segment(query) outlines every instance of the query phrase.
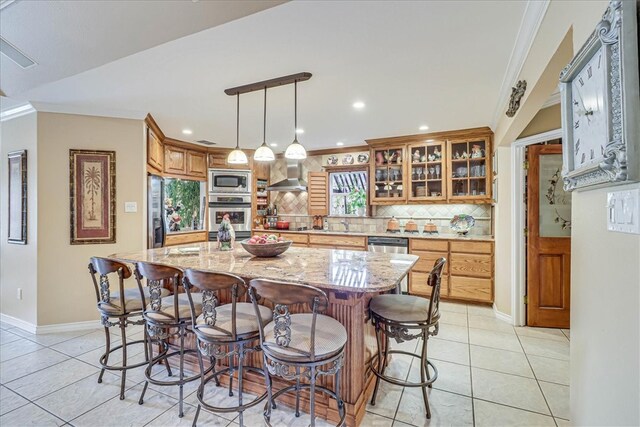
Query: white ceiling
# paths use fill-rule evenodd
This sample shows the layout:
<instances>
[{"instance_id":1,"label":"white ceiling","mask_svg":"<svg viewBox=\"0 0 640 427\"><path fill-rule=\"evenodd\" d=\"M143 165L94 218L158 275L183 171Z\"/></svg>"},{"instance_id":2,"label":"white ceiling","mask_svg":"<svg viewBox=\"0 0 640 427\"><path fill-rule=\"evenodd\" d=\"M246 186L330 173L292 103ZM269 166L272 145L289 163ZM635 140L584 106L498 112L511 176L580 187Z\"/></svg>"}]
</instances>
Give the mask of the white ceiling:
<instances>
[{"instance_id":1,"label":"white ceiling","mask_svg":"<svg viewBox=\"0 0 640 427\"><path fill-rule=\"evenodd\" d=\"M73 76L18 93L8 93L14 79L9 76L2 83L3 90L17 99L72 106L76 109L149 111L167 135L182 140L208 139L224 146L235 145L235 99L224 94L224 88L303 71L314 73L311 80L299 84L299 126L306 131L299 139L309 149L330 148L340 141L347 145L358 145L368 138L418 133L418 126L425 124L435 131L490 125L499 100L502 85L527 2L513 1L316 2L294 1L145 50ZM284 148L293 138L293 86L286 86L269 91L267 140ZM241 146L257 147L262 139L262 92L241 95ZM353 110L352 102L363 100L367 106L361 111ZM192 128L193 136L182 136L182 128ZM102 46L104 42L96 39L91 46ZM157 32L161 27L153 26L148 31ZM47 45L46 38L41 37L39 43Z\"/></svg>"}]
</instances>

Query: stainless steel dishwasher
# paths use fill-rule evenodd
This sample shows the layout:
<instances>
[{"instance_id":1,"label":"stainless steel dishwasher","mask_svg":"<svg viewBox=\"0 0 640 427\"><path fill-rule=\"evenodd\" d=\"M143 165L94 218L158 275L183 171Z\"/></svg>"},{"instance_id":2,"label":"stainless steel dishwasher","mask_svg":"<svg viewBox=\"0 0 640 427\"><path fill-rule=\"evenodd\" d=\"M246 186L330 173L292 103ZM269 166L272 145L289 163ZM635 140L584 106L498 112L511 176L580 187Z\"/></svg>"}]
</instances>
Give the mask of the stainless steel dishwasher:
<instances>
[{"instance_id":1,"label":"stainless steel dishwasher","mask_svg":"<svg viewBox=\"0 0 640 427\"><path fill-rule=\"evenodd\" d=\"M368 251L371 252L398 254L408 254L408 238L396 237L388 237L370 236L368 239ZM400 285L402 293L408 293L408 274L402 281Z\"/></svg>"}]
</instances>

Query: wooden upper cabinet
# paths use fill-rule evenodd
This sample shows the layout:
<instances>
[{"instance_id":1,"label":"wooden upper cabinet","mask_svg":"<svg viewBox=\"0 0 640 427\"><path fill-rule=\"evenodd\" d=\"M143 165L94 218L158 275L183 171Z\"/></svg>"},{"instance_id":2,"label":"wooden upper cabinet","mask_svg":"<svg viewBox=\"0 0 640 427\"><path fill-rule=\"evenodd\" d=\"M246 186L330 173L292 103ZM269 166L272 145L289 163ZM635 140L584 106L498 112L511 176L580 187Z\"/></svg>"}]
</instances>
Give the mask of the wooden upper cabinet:
<instances>
[{"instance_id":1,"label":"wooden upper cabinet","mask_svg":"<svg viewBox=\"0 0 640 427\"><path fill-rule=\"evenodd\" d=\"M188 150L186 153L187 159L186 166L187 164L187 169L186 173L190 176L204 178L206 179L207 175L207 157L206 153L202 152Z\"/></svg>"},{"instance_id":2,"label":"wooden upper cabinet","mask_svg":"<svg viewBox=\"0 0 640 427\"><path fill-rule=\"evenodd\" d=\"M372 148L370 156L370 204L400 204L407 201L407 197L406 161L407 145L399 145L391 146L386 145Z\"/></svg>"},{"instance_id":3,"label":"wooden upper cabinet","mask_svg":"<svg viewBox=\"0 0 640 427\"><path fill-rule=\"evenodd\" d=\"M447 200L447 180L446 141L433 141L416 144L410 144L408 147L408 175L407 180L409 184L408 201L422 202L429 201L437 201L441 202Z\"/></svg>"},{"instance_id":4,"label":"wooden upper cabinet","mask_svg":"<svg viewBox=\"0 0 640 427\"><path fill-rule=\"evenodd\" d=\"M320 215L325 216L329 214L329 191L328 172L309 172L308 179L308 215Z\"/></svg>"},{"instance_id":5,"label":"wooden upper cabinet","mask_svg":"<svg viewBox=\"0 0 640 427\"><path fill-rule=\"evenodd\" d=\"M493 175L491 161L492 156L491 137L479 137L459 140L448 140L448 166L450 174L450 184L448 188L448 200L469 203L491 203L492 179Z\"/></svg>"},{"instance_id":6,"label":"wooden upper cabinet","mask_svg":"<svg viewBox=\"0 0 640 427\"><path fill-rule=\"evenodd\" d=\"M185 175L187 168L186 164L187 160L186 158L187 150L183 148L178 147L169 145L165 145L164 156L164 172L171 174Z\"/></svg>"},{"instance_id":7,"label":"wooden upper cabinet","mask_svg":"<svg viewBox=\"0 0 640 427\"><path fill-rule=\"evenodd\" d=\"M253 166L253 156L254 150L243 150L247 156L248 160L248 164L229 164L227 161L228 154L233 150L230 149L218 148L209 152L208 159L208 164L209 168L232 169L247 170L251 170Z\"/></svg>"},{"instance_id":8,"label":"wooden upper cabinet","mask_svg":"<svg viewBox=\"0 0 640 427\"><path fill-rule=\"evenodd\" d=\"M147 164L161 173L163 169L164 149L163 144L159 137L149 128L147 128Z\"/></svg>"}]
</instances>

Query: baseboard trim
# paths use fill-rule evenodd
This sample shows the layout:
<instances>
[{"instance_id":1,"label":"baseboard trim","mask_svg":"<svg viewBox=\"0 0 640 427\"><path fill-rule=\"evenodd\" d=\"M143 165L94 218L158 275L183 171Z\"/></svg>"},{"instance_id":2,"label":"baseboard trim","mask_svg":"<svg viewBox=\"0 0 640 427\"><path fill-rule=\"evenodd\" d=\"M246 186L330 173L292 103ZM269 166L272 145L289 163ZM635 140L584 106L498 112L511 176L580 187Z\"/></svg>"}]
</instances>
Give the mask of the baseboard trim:
<instances>
[{"instance_id":1,"label":"baseboard trim","mask_svg":"<svg viewBox=\"0 0 640 427\"><path fill-rule=\"evenodd\" d=\"M493 309L495 317L512 325L513 325L513 319L511 315L508 315L499 311L496 306L497 305L493 304Z\"/></svg>"},{"instance_id":2,"label":"baseboard trim","mask_svg":"<svg viewBox=\"0 0 640 427\"><path fill-rule=\"evenodd\" d=\"M95 329L101 327L100 321L98 320L47 325L36 325L6 314L0 313L0 320L3 322L11 325L33 334L45 334L67 332L79 331Z\"/></svg>"},{"instance_id":3,"label":"baseboard trim","mask_svg":"<svg viewBox=\"0 0 640 427\"><path fill-rule=\"evenodd\" d=\"M6 314L0 312L0 320L3 322L21 329L32 334L36 334L37 326L33 324Z\"/></svg>"}]
</instances>

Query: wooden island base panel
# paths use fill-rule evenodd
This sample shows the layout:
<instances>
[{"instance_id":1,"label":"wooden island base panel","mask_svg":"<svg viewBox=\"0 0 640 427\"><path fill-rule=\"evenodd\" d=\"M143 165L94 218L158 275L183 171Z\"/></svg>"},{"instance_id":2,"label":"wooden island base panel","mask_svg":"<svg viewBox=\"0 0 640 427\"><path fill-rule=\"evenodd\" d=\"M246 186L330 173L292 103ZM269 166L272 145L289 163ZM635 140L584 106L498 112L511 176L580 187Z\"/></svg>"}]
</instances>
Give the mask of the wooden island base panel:
<instances>
[{"instance_id":1,"label":"wooden island base panel","mask_svg":"<svg viewBox=\"0 0 640 427\"><path fill-rule=\"evenodd\" d=\"M396 288L398 284L409 272L418 260L417 256L319 248L291 247L286 253L274 258L254 258L240 247L224 252L217 250L214 243L203 243L156 249L132 253L117 254L110 256L127 263L152 262L185 269L191 268L236 274L248 281L254 278L275 279L307 284L323 289L328 295L329 305L325 313L341 322L346 328L348 337L340 382L340 392L346 406L346 422L348 426L359 426L365 414L366 403L373 390L373 375L367 371L368 362L376 351L375 331L369 320L367 308L372 297ZM319 392L316 396L316 416L335 422L339 420L336 402ZM264 378L248 372L244 377L245 391L255 394L262 394L265 389ZM250 366L262 367L262 354L253 353L245 359ZM318 384L334 389L333 376L319 376ZM295 407L295 396L289 393L278 400L288 406ZM301 405L309 412L308 392L301 392ZM291 383L278 378L274 383L274 391ZM230 302L229 296L222 293L218 296L221 303ZM196 358L186 359L193 369L197 366ZM303 311L303 307L290 306L291 313ZM186 344L195 349L195 337ZM229 381L227 376L222 381Z\"/></svg>"}]
</instances>

